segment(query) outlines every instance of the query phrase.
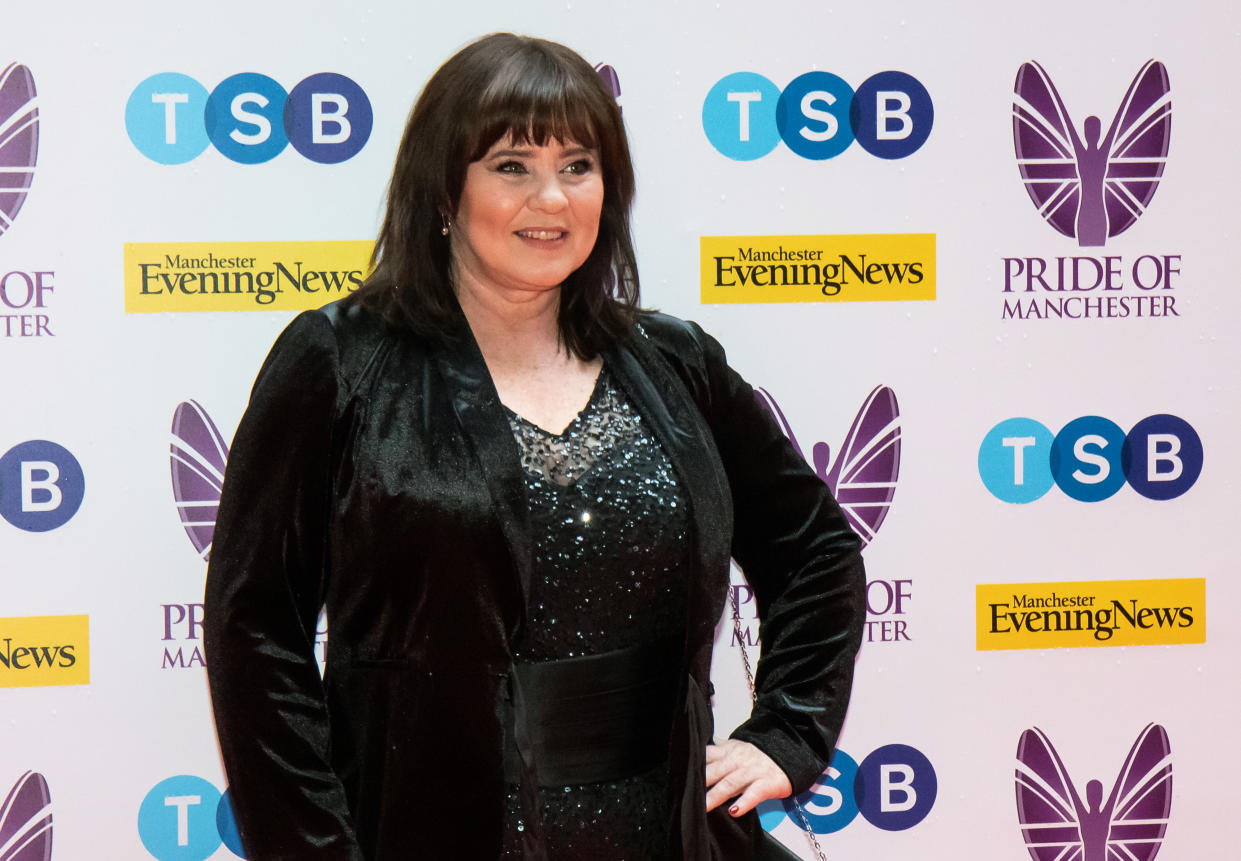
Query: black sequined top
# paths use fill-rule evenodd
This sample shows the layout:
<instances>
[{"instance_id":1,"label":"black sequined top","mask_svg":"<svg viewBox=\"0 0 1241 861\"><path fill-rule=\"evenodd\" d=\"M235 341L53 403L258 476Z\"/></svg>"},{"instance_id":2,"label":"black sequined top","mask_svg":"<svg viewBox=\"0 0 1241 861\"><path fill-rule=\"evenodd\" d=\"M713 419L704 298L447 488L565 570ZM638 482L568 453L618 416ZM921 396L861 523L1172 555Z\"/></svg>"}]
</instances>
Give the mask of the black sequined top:
<instances>
[{"instance_id":1,"label":"black sequined top","mask_svg":"<svg viewBox=\"0 0 1241 861\"><path fill-rule=\"evenodd\" d=\"M587 406L561 434L552 434L509 411L509 421L520 447L535 546L529 624L515 654L519 661L537 662L602 653L673 636L679 641L686 613L689 521L684 499L671 463L650 431L603 368ZM657 861L668 857L667 765L613 782L539 788L540 809L550 858L578 861ZM503 858L520 858L521 804L518 787L509 787Z\"/></svg>"}]
</instances>

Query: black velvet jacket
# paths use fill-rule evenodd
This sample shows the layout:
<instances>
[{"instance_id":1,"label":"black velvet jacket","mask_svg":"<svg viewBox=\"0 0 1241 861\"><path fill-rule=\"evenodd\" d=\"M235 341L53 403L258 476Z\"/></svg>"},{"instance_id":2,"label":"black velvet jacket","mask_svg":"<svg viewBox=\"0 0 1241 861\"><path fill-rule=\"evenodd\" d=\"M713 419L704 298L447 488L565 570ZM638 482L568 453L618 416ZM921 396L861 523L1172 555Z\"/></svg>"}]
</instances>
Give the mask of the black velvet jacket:
<instances>
[{"instance_id":1,"label":"black velvet jacket","mask_svg":"<svg viewBox=\"0 0 1241 861\"><path fill-rule=\"evenodd\" d=\"M244 844L250 861L390 861L497 858L503 818L502 735L499 707L511 668L510 644L523 623L532 545L517 447L476 343L468 334L446 349L384 328L371 312L339 303L297 317L281 335L264 364L232 446L206 583L206 655L218 734ZM657 314L643 314L638 333L604 359L670 457L689 502L694 538L686 641L681 652L683 705L671 742L674 824L685 861L761 858L772 850L753 813L733 821L721 808L705 815L703 746L712 739L708 676L714 627L726 601L730 554L756 590L763 645L753 714L732 736L757 744L785 771L798 793L809 787L828 763L845 712L864 613L864 577L857 540L827 490L757 403L750 387L726 365L721 347L695 325ZM317 616L325 605L330 629L322 683L312 654Z\"/></svg>"}]
</instances>

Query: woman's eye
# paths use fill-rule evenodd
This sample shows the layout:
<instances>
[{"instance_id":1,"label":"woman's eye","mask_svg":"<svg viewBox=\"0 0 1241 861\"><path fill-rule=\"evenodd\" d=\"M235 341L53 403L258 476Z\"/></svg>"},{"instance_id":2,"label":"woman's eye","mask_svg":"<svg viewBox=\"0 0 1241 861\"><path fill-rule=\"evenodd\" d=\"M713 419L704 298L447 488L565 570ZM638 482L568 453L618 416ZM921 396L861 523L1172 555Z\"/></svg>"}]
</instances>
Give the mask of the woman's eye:
<instances>
[{"instance_id":1,"label":"woman's eye","mask_svg":"<svg viewBox=\"0 0 1241 861\"><path fill-rule=\"evenodd\" d=\"M501 173L516 174L520 174L525 172L525 166L520 162L511 160L503 162L496 167L496 170Z\"/></svg>"},{"instance_id":2,"label":"woman's eye","mask_svg":"<svg viewBox=\"0 0 1241 861\"><path fill-rule=\"evenodd\" d=\"M565 168L565 172L575 175L582 175L588 173L595 168L593 162L589 159L581 159L572 163Z\"/></svg>"}]
</instances>

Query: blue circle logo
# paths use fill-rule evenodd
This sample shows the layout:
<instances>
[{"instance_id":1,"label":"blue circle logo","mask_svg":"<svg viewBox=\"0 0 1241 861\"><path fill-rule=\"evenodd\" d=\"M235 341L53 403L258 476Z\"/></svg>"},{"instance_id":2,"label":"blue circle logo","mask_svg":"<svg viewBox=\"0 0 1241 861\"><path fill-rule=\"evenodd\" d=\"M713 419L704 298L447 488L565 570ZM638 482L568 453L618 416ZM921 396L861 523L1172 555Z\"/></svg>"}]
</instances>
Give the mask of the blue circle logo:
<instances>
[{"instance_id":1,"label":"blue circle logo","mask_svg":"<svg viewBox=\"0 0 1241 861\"><path fill-rule=\"evenodd\" d=\"M861 85L854 96L849 114L851 128L859 144L870 154L886 159L899 159L907 157L921 148L928 138L933 127L934 111L932 100L926 89L915 77L899 71L885 71L872 76Z\"/></svg>"},{"instance_id":2,"label":"blue circle logo","mask_svg":"<svg viewBox=\"0 0 1241 861\"><path fill-rule=\"evenodd\" d=\"M264 75L252 73L240 73L225 79L212 92L208 98L204 118L206 133L217 150L233 161L245 164L255 164L268 161L280 153L289 142L284 132L283 113L287 93L279 83Z\"/></svg>"},{"instance_id":3,"label":"blue circle logo","mask_svg":"<svg viewBox=\"0 0 1241 861\"><path fill-rule=\"evenodd\" d=\"M162 781L149 791L140 806L138 816L138 828L140 839L150 854L160 861L203 861L215 853L221 844L220 834L216 826L217 810L221 797L219 792L209 781L190 775L179 775Z\"/></svg>"},{"instance_id":4,"label":"blue circle logo","mask_svg":"<svg viewBox=\"0 0 1241 861\"><path fill-rule=\"evenodd\" d=\"M211 144L229 160L244 164L259 164L275 158L289 143L306 158L317 163L335 164L353 157L367 144L373 125L372 105L362 88L346 76L334 73L320 73L307 77L289 93L271 77L255 73L239 73L226 78L209 94L201 84L184 74L160 73L145 80L132 92L126 107L126 129L135 147L147 157L162 164L181 164L196 158Z\"/></svg>"},{"instance_id":5,"label":"blue circle logo","mask_svg":"<svg viewBox=\"0 0 1241 861\"><path fill-rule=\"evenodd\" d=\"M716 149L729 158L741 161L758 159L772 151L781 140L797 155L812 160L828 160L846 151L855 138L867 152L884 159L900 159L915 153L927 140L933 127L934 107L928 91L916 78L903 72L887 71L871 76L856 93L841 77L826 71L811 71L794 78L782 92L764 76L747 71L726 75L711 88L703 102L702 121L707 138Z\"/></svg>"},{"instance_id":6,"label":"blue circle logo","mask_svg":"<svg viewBox=\"0 0 1241 861\"><path fill-rule=\"evenodd\" d=\"M828 72L815 71L798 76L785 89L777 101L776 122L780 136L791 150L802 157L813 160L831 159L846 149L855 139L848 120L853 94L852 88L842 79Z\"/></svg>"},{"instance_id":7,"label":"blue circle logo","mask_svg":"<svg viewBox=\"0 0 1241 861\"><path fill-rule=\"evenodd\" d=\"M760 75L748 72L738 72L721 79L708 93L703 105L702 120L705 133L715 148L731 159L745 161L757 159L771 152L780 141L775 115L780 92L771 81Z\"/></svg>"},{"instance_id":8,"label":"blue circle logo","mask_svg":"<svg viewBox=\"0 0 1241 861\"><path fill-rule=\"evenodd\" d=\"M1053 481L1049 460L1053 436L1047 428L1035 420L1023 417L1008 419L998 424L984 437L978 453L978 467L983 483L992 494L1005 502L1023 504L1039 499L1051 488Z\"/></svg>"},{"instance_id":9,"label":"blue circle logo","mask_svg":"<svg viewBox=\"0 0 1241 861\"><path fill-rule=\"evenodd\" d=\"M231 788L225 790L217 806L215 818L217 831L224 845L238 857L245 858L237 825L231 801Z\"/></svg>"},{"instance_id":10,"label":"blue circle logo","mask_svg":"<svg viewBox=\"0 0 1241 861\"><path fill-rule=\"evenodd\" d=\"M161 73L149 77L136 87L126 105L125 118L126 130L134 146L149 159L164 165L181 164L192 160L202 153L210 142L202 121L209 93L193 78L177 73Z\"/></svg>"},{"instance_id":11,"label":"blue circle logo","mask_svg":"<svg viewBox=\"0 0 1241 861\"><path fill-rule=\"evenodd\" d=\"M999 423L985 436L978 454L978 471L986 488L996 497L1009 503L1026 503L1039 498L1055 483L1068 496L1082 502L1098 502L1112 497L1127 481L1139 495L1156 501L1170 500L1187 492L1199 479L1203 466L1203 445L1197 433L1189 423L1174 415L1156 414L1141 420L1127 434L1115 423L1100 416L1085 416L1070 421L1053 437L1044 425L1029 418L1012 418Z\"/></svg>"},{"instance_id":12,"label":"blue circle logo","mask_svg":"<svg viewBox=\"0 0 1241 861\"><path fill-rule=\"evenodd\" d=\"M901 744L890 744L877 749L864 759L857 771L854 787L860 811L867 821L876 827L888 831L906 830L920 823L933 807L937 794L937 777L928 759L915 748Z\"/></svg>"},{"instance_id":13,"label":"blue circle logo","mask_svg":"<svg viewBox=\"0 0 1241 861\"><path fill-rule=\"evenodd\" d=\"M1050 468L1056 483L1066 495L1083 502L1095 502L1111 497L1125 484L1121 455L1126 436L1123 430L1112 421L1096 416L1084 416L1068 423L1056 436L1052 444L1050 456Z\"/></svg>"},{"instance_id":14,"label":"blue circle logo","mask_svg":"<svg viewBox=\"0 0 1241 861\"><path fill-rule=\"evenodd\" d=\"M1126 478L1137 493L1151 500L1168 500L1182 495L1198 480L1203 464L1203 450L1201 441L1195 430L1184 420L1172 415L1159 414L1150 416L1138 422L1126 437L1122 451L1122 464Z\"/></svg>"},{"instance_id":15,"label":"blue circle logo","mask_svg":"<svg viewBox=\"0 0 1241 861\"><path fill-rule=\"evenodd\" d=\"M67 449L53 442L42 440L32 440L17 445L0 458L0 516L19 529L31 532L46 532L62 526L76 514L84 498L84 476L79 462Z\"/></svg>"},{"instance_id":16,"label":"blue circle logo","mask_svg":"<svg viewBox=\"0 0 1241 861\"><path fill-rule=\"evenodd\" d=\"M345 76L333 73L320 73L306 78L291 91L285 104L283 116L284 129L290 143L301 155L316 163L331 164L342 162L356 155L369 139L373 123L372 109L368 98L361 87Z\"/></svg>"}]
</instances>

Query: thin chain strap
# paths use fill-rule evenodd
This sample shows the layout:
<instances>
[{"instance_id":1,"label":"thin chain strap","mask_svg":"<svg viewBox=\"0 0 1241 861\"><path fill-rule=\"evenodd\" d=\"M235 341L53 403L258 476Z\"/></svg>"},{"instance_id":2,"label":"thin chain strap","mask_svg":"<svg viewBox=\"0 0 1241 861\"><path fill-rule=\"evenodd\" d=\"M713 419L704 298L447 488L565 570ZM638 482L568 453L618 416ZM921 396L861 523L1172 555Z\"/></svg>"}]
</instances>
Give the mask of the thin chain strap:
<instances>
[{"instance_id":1,"label":"thin chain strap","mask_svg":"<svg viewBox=\"0 0 1241 861\"><path fill-rule=\"evenodd\" d=\"M756 697L756 691L753 671L741 624L739 606L738 589L731 588L731 604L734 632L734 640L739 648L747 684L753 702ZM812 847L819 861L829 861L814 832L800 804L794 795L791 799L793 811L803 831Z\"/></svg>"}]
</instances>

